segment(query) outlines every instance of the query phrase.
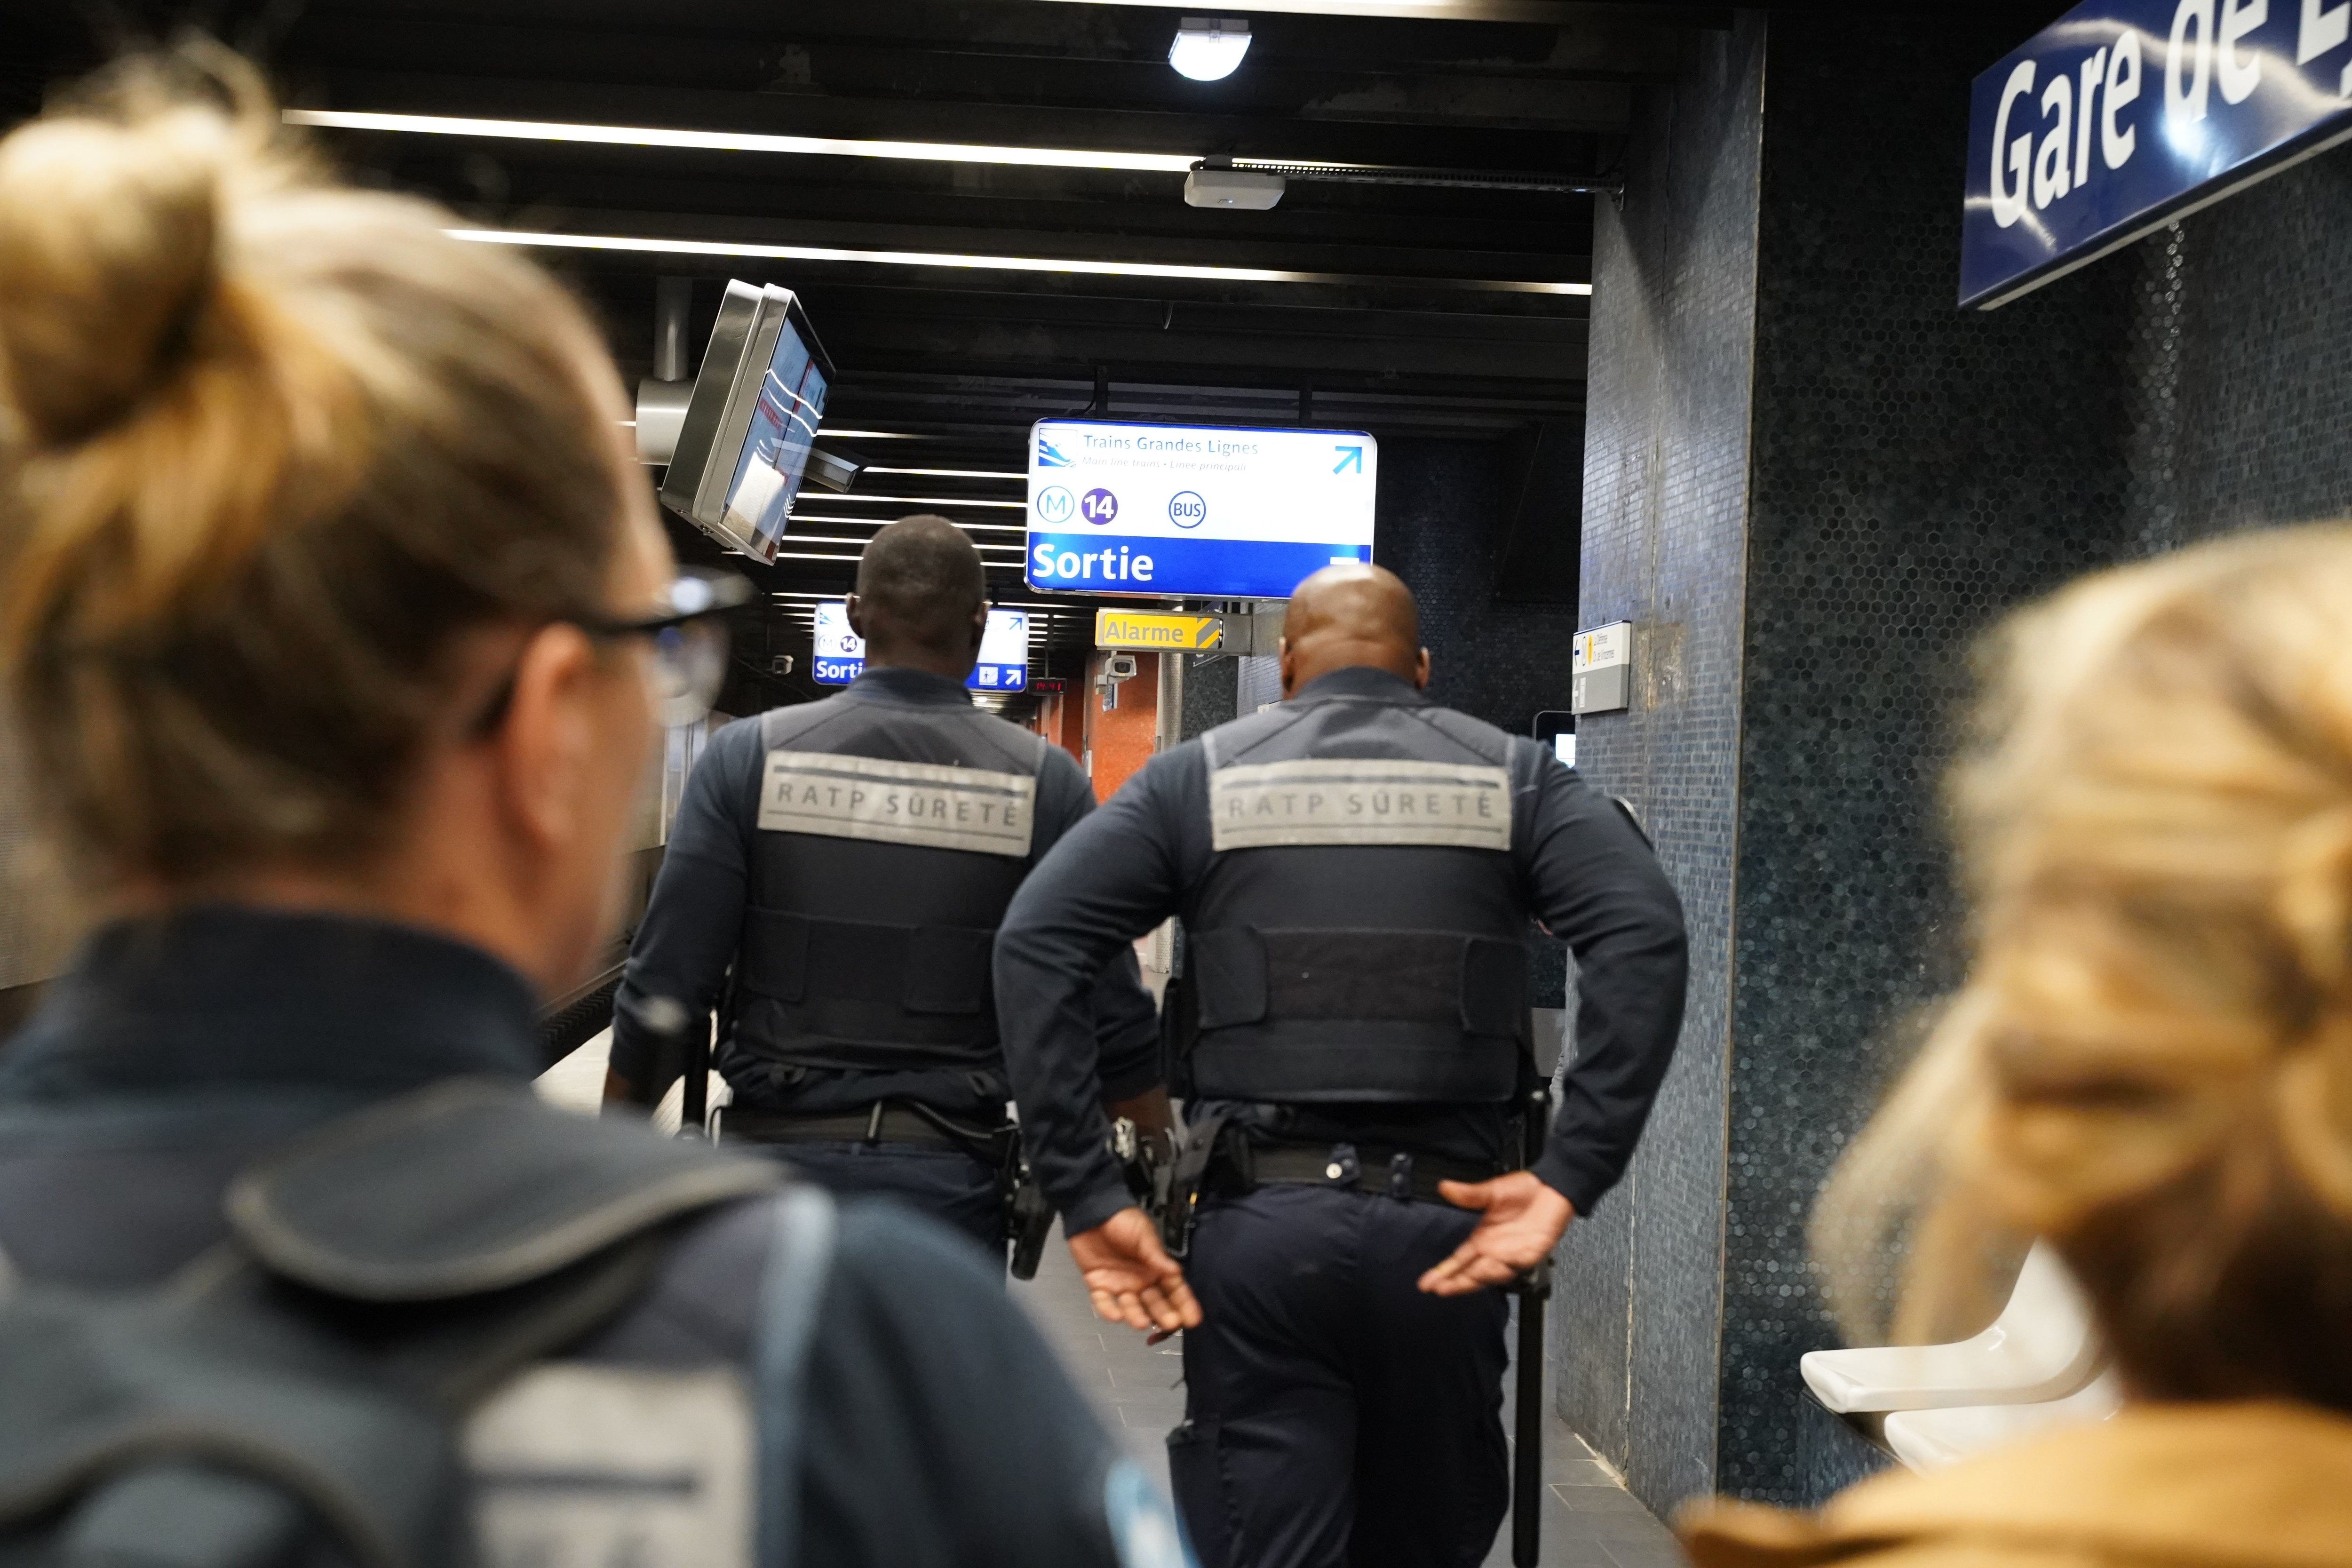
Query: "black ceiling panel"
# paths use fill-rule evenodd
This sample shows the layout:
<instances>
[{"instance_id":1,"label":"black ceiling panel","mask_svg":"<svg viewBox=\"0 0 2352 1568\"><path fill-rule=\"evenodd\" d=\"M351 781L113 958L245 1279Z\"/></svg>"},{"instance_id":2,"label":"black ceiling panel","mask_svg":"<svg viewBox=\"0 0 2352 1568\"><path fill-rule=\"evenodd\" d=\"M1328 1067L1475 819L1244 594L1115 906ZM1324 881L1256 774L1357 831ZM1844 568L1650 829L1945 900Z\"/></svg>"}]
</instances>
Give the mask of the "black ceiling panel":
<instances>
[{"instance_id":1,"label":"black ceiling panel","mask_svg":"<svg viewBox=\"0 0 2352 1568\"><path fill-rule=\"evenodd\" d=\"M1088 411L1120 418L1302 424L1511 444L1571 441L1583 418L1587 300L1574 293L1493 287L1588 281L1597 196L1518 190L1293 183L1270 212L1192 209L1182 203L1183 174L616 145L388 132L318 131L317 139L361 179L437 197L478 227L624 238L1321 274L1317 281L1133 276L822 259L541 249L604 321L625 374L650 374L656 277L695 278L698 344L728 276L795 288L840 370L826 425L897 437L846 443L878 466L1020 472L1032 420ZM194 24L259 56L290 102L309 108L823 137L1354 163L1584 177L1609 175L1637 92L1673 73L1694 29L1727 24L1720 8L1630 5L1521 5L1536 21L1445 21L1249 13L1254 44L1240 69L1221 83L1186 80L1165 63L1181 9L995 0L218 0L195 5L95 0L37 9L0 70L0 93L21 114L48 79L86 68L119 41ZM843 590L865 522L794 523L809 555L753 573L775 597L744 665L756 683L777 656L804 657L807 595ZM961 522L1019 521L1019 480L868 476L860 493L940 499ZM1085 602L1052 616L1045 658L1066 659L1087 639ZM890 506L811 497L801 511L812 520L895 516ZM1013 551L994 550L991 582L1024 599ZM715 548L677 528L682 552L715 557Z\"/></svg>"}]
</instances>

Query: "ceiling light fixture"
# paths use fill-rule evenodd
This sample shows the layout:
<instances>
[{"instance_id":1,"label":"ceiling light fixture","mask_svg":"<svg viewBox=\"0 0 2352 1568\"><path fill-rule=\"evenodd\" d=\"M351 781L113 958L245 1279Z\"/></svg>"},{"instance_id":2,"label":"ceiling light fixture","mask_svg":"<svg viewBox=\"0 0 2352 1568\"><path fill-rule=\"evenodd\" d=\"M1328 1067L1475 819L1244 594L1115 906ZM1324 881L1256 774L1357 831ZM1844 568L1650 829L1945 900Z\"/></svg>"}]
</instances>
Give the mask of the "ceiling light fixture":
<instances>
[{"instance_id":1,"label":"ceiling light fixture","mask_svg":"<svg viewBox=\"0 0 2352 1568\"><path fill-rule=\"evenodd\" d=\"M1252 0L1252 11L1336 16L1362 16L1519 22L1556 26L1561 24L1561 0ZM1066 0L1069 3L1164 7L1167 0Z\"/></svg>"},{"instance_id":2,"label":"ceiling light fixture","mask_svg":"<svg viewBox=\"0 0 2352 1568\"><path fill-rule=\"evenodd\" d=\"M779 551L772 559L828 562L853 566L859 564L861 557L856 554L814 553ZM1012 561L983 563L991 570L1014 571L1022 569L1022 562L1017 558Z\"/></svg>"},{"instance_id":3,"label":"ceiling light fixture","mask_svg":"<svg viewBox=\"0 0 2352 1568\"><path fill-rule=\"evenodd\" d=\"M462 241L559 248L925 267L1231 282L1255 282L1590 296L1591 283L1347 274L1254 268L852 249L835 247L485 229L448 229L444 232ZM851 439L852 432L832 431L831 435Z\"/></svg>"},{"instance_id":4,"label":"ceiling light fixture","mask_svg":"<svg viewBox=\"0 0 2352 1568\"><path fill-rule=\"evenodd\" d=\"M885 520L843 517L794 515L790 521L793 527L813 526L861 527L877 531L886 524ZM952 525L969 533L998 532L1003 533L1020 533L1027 531L1025 524L982 524L951 521ZM985 548L1022 548L1016 544L975 539L975 542ZM870 542L869 534L855 541L861 544ZM814 536L800 535L803 539Z\"/></svg>"},{"instance_id":5,"label":"ceiling light fixture","mask_svg":"<svg viewBox=\"0 0 2352 1568\"><path fill-rule=\"evenodd\" d=\"M797 542L812 544L839 544L856 546L861 548L871 542L871 539L818 535L800 535ZM999 543L975 541L972 547L981 551L1010 551L1017 556L1023 552L1024 546L1019 544Z\"/></svg>"},{"instance_id":6,"label":"ceiling light fixture","mask_svg":"<svg viewBox=\"0 0 2352 1568\"><path fill-rule=\"evenodd\" d=\"M1185 16L1171 44L1168 58L1170 65L1181 75L1198 81L1218 81L1234 74L1246 54L1252 42L1246 19Z\"/></svg>"},{"instance_id":7,"label":"ceiling light fixture","mask_svg":"<svg viewBox=\"0 0 2352 1568\"><path fill-rule=\"evenodd\" d=\"M1184 202L1191 206L1263 211L1277 206L1287 185L1283 175L1206 165L1187 174L1183 192Z\"/></svg>"},{"instance_id":8,"label":"ceiling light fixture","mask_svg":"<svg viewBox=\"0 0 2352 1568\"><path fill-rule=\"evenodd\" d=\"M310 127L698 150L841 156L1181 174L1196 160L1189 155L1088 150L833 138L366 111L289 110L282 112L285 122Z\"/></svg>"},{"instance_id":9,"label":"ceiling light fixture","mask_svg":"<svg viewBox=\"0 0 2352 1568\"><path fill-rule=\"evenodd\" d=\"M840 504L847 502L866 502L880 504L920 505L1001 508L1024 510L1028 503L1024 500L989 500L933 497L904 497L866 494L839 494L831 492L803 490L795 493L798 497L821 500L827 504Z\"/></svg>"},{"instance_id":10,"label":"ceiling light fixture","mask_svg":"<svg viewBox=\"0 0 2352 1568\"><path fill-rule=\"evenodd\" d=\"M947 468L901 468L869 466L864 471L869 474L885 474L920 477L942 477L989 479L1026 480L1026 473L1016 471L973 470Z\"/></svg>"},{"instance_id":11,"label":"ceiling light fixture","mask_svg":"<svg viewBox=\"0 0 2352 1568\"><path fill-rule=\"evenodd\" d=\"M287 123L318 128L694 150L877 158L1174 174L1218 166L1301 181L1539 191L1615 191L1619 181L1589 176L1402 168L1339 163L1255 158L1204 158L1179 153L848 139L353 110L288 110L281 116ZM1190 17L1186 25L1245 28L1237 42L1246 50L1245 24Z\"/></svg>"}]
</instances>

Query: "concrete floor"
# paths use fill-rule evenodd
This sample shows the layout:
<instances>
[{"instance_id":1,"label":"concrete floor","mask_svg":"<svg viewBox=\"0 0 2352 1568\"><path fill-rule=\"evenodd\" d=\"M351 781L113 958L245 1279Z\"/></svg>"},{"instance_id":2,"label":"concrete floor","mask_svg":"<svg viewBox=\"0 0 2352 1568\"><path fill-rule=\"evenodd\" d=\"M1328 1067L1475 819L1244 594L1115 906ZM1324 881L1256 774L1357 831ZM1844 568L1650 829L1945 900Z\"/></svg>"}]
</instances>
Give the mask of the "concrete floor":
<instances>
[{"instance_id":1,"label":"concrete floor","mask_svg":"<svg viewBox=\"0 0 2352 1568\"><path fill-rule=\"evenodd\" d=\"M1013 1292L1056 1348L1074 1378L1093 1396L1105 1420L1139 1462L1165 1480L1164 1435L1182 1418L1180 1351L1173 1340L1153 1348L1133 1331L1097 1321L1057 1231L1033 1282L1013 1284ZM1542 1522L1540 1563L1546 1568L1679 1568L1684 1560L1667 1530L1623 1489L1576 1436L1555 1417L1550 1423L1544 1453L1548 1491ZM1506 1568L1510 1562L1507 1521L1486 1561L1489 1568ZM1511 1380L1506 1379L1506 1431L1511 1430Z\"/></svg>"}]
</instances>

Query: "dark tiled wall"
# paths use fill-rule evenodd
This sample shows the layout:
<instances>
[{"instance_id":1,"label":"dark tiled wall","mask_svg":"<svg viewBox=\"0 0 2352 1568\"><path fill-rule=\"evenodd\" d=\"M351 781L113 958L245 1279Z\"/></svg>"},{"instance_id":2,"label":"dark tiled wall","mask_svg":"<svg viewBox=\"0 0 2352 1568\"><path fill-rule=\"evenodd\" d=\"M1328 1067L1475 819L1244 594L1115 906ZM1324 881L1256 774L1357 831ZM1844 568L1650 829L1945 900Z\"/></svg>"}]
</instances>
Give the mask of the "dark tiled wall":
<instances>
[{"instance_id":1,"label":"dark tiled wall","mask_svg":"<svg viewBox=\"0 0 2352 1568\"><path fill-rule=\"evenodd\" d=\"M2134 330L2126 358L2132 398L2131 496L2139 542L2150 551L2236 530L2352 514L2352 147L2340 147L2197 214L2104 264L2134 279Z\"/></svg>"},{"instance_id":2,"label":"dark tiled wall","mask_svg":"<svg viewBox=\"0 0 2352 1568\"><path fill-rule=\"evenodd\" d=\"M1239 661L1231 656L1218 654L1185 655L1178 739L1191 739L1236 717L1236 695Z\"/></svg>"},{"instance_id":3,"label":"dark tiled wall","mask_svg":"<svg viewBox=\"0 0 2352 1568\"><path fill-rule=\"evenodd\" d=\"M1937 788L1966 687L1968 647L2009 606L2131 551L2123 456L2132 416L2121 361L2130 336L2130 292L2111 271L2078 273L1992 315L1958 313L1954 289L1969 77L2032 29L2003 16L1858 33L1825 16L1776 12L1768 53L1746 621L1724 1252L1718 1486L1739 1496L1810 1501L1801 1452L1800 1353L1835 1342L1806 1258L1805 1223L1820 1182L1892 1074L1903 1020L1951 985L1962 957Z\"/></svg>"},{"instance_id":4,"label":"dark tiled wall","mask_svg":"<svg viewBox=\"0 0 2352 1568\"><path fill-rule=\"evenodd\" d=\"M2305 163L1989 316L1954 308L1968 80L2047 19L2047 5L1925 19L1862 35L1837 19L1786 11L1708 37L1675 89L1650 95L1631 142L1627 201L1598 215L1580 625L1636 622L1636 708L1580 727L1582 771L1643 810L1691 915L1695 976L1680 1056L1627 1184L1570 1233L1557 1321L1563 1412L1657 1509L1711 1488L1789 1503L1813 1501L1852 1466L1804 1422L1796 1358L1835 1341L1805 1254L1804 1224L1821 1180L1900 1065L1909 1021L1953 984L1964 956L1937 791L1968 689L1968 649L2002 613L2082 572L2232 530L2352 512L2351 146ZM1441 528L1394 531L1397 516L1441 519L1484 481L1467 453L1399 454L1383 501L1383 552L1423 595L1441 675L1490 651L1446 614L1477 593ZM1446 698L1502 722L1537 704L1502 661L1455 678Z\"/></svg>"},{"instance_id":5,"label":"dark tiled wall","mask_svg":"<svg viewBox=\"0 0 2352 1568\"><path fill-rule=\"evenodd\" d=\"M1803 1226L1822 1178L1900 1065L1910 1021L1957 980L1964 955L1937 791L1968 689L1968 649L2003 612L2084 571L2231 530L2352 511L2352 291L2341 284L2352 213L2352 148L2312 161L1991 315L1961 315L1953 304L1968 79L2045 20L2044 8L1929 19L1863 36L1835 19L1784 11L1716 37L1673 91L1654 95L1634 132L1625 207L1600 215L1580 624L1637 622L1635 710L1580 727L1584 771L1641 805L1691 913L1696 971L1682 1053L1631 1179L1568 1243L1559 1326L1563 1410L1658 1508L1708 1487L1786 1503L1815 1500L1839 1473L1802 1419L1797 1356L1834 1342L1806 1255Z\"/></svg>"},{"instance_id":6,"label":"dark tiled wall","mask_svg":"<svg viewBox=\"0 0 2352 1568\"><path fill-rule=\"evenodd\" d=\"M1734 32L1707 34L1677 85L1645 94L1632 141L1623 209L1598 203L1579 624L1635 623L1636 700L1627 714L1589 717L1579 723L1579 771L1635 804L1685 905L1693 939L1693 981L1678 1054L1629 1176L1591 1217L1572 1226L1563 1254L1555 1331L1562 1413L1658 1510L1715 1483L1726 1068L1732 944L1732 875L1740 690L1763 43L1761 24L1746 18Z\"/></svg>"},{"instance_id":7,"label":"dark tiled wall","mask_svg":"<svg viewBox=\"0 0 2352 1568\"><path fill-rule=\"evenodd\" d=\"M1496 443L1396 439L1381 444L1376 558L1401 576L1415 594L1433 671L1430 693L1435 700L1516 733L1528 734L1535 712L1569 705L1569 647L1578 621L1570 606L1501 603L1496 596L1493 547L1502 511L1507 452ZM1562 498L1559 527L1574 529L1573 498Z\"/></svg>"}]
</instances>

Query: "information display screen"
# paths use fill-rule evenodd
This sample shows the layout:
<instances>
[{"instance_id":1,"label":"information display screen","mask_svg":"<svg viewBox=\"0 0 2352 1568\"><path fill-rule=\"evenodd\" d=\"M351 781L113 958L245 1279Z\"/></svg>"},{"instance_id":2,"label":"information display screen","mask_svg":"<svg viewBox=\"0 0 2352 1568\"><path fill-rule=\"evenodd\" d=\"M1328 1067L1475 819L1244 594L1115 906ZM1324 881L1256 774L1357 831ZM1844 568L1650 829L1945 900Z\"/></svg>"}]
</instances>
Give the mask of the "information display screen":
<instances>
[{"instance_id":1,"label":"information display screen","mask_svg":"<svg viewBox=\"0 0 2352 1568\"><path fill-rule=\"evenodd\" d=\"M1004 692L1020 691L1026 688L1031 620L1025 610L992 607L983 634L978 664L965 683L972 690ZM834 601L816 605L813 679L819 685L847 685L863 671L866 651L864 641L850 628L845 602Z\"/></svg>"},{"instance_id":2,"label":"information display screen","mask_svg":"<svg viewBox=\"0 0 2352 1568\"><path fill-rule=\"evenodd\" d=\"M726 524L750 545L749 554L769 560L785 528L819 424L827 390L826 379L789 318L782 325L761 383L749 428L728 492Z\"/></svg>"},{"instance_id":3,"label":"information display screen","mask_svg":"<svg viewBox=\"0 0 2352 1568\"><path fill-rule=\"evenodd\" d=\"M1030 452L1025 575L1033 589L1163 596L1285 599L1303 578L1334 562L1370 561L1373 549L1378 445L1368 434L1335 430L1167 426L1103 421L1045 420L1033 426Z\"/></svg>"}]
</instances>

